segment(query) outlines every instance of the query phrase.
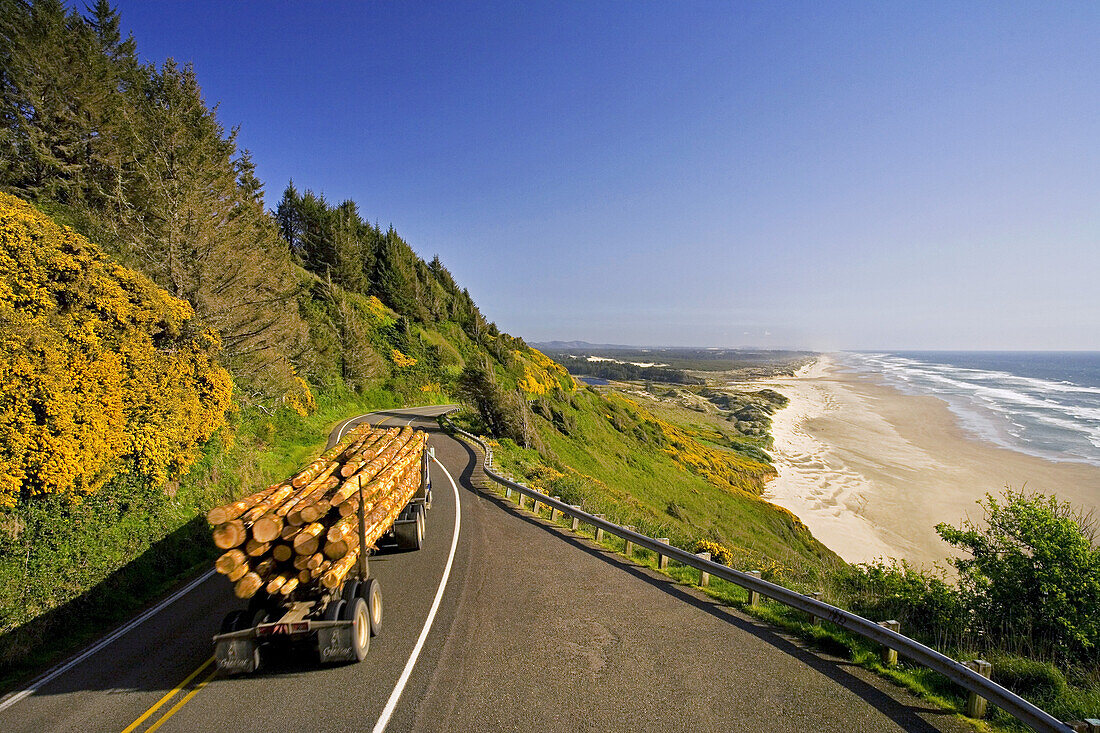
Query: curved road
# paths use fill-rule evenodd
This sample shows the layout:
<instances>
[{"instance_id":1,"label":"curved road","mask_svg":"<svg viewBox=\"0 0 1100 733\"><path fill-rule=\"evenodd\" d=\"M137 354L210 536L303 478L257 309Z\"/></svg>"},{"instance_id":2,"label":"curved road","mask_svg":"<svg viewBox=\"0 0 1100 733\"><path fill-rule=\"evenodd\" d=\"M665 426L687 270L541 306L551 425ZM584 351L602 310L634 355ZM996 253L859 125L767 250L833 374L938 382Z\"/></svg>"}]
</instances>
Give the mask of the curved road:
<instances>
[{"instance_id":1,"label":"curved road","mask_svg":"<svg viewBox=\"0 0 1100 733\"><path fill-rule=\"evenodd\" d=\"M212 674L210 638L227 612L240 606L223 577L200 577L190 590L114 640L22 697L0 700L0 731L312 731L561 730L822 731L971 730L962 721L940 712L848 663L812 653L778 632L524 512L475 486L476 457L471 447L440 432L434 418L446 409L428 407L372 413L339 424L330 439L362 420L393 425L409 423L430 432L438 463L432 465L433 501L422 551L372 555L370 569L381 585L384 602L383 628L362 664L320 668L308 653L292 659L267 660L260 675L228 678Z\"/></svg>"}]
</instances>

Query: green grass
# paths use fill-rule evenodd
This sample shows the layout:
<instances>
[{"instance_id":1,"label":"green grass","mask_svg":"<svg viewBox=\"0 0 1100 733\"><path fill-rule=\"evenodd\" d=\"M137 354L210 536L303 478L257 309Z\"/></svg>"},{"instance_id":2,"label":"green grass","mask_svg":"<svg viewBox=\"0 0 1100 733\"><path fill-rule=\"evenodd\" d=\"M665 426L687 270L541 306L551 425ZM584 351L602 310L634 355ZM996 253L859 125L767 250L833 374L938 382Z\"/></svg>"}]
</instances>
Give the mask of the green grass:
<instances>
[{"instance_id":1,"label":"green grass","mask_svg":"<svg viewBox=\"0 0 1100 733\"><path fill-rule=\"evenodd\" d=\"M209 508L286 477L322 451L331 429L341 420L362 413L399 406L400 398L384 389L361 392L337 391L317 395L318 410L305 418L283 408L270 415L258 410L236 416L231 425L206 445L201 459L182 478L159 489L134 473L121 473L99 492L72 506L56 498L30 503L0 517L0 670L0 692L28 677L132 615L192 575L206 569L219 551L213 546L204 516ZM423 394L425 403L439 403L443 395Z\"/></svg>"},{"instance_id":2,"label":"green grass","mask_svg":"<svg viewBox=\"0 0 1100 733\"><path fill-rule=\"evenodd\" d=\"M602 397L583 390L574 396L576 428L565 436L539 417L539 434L545 445L544 455L504 440L494 452L500 467L543 491L593 512L606 514L614 522L634 526L650 536L668 536L675 545L690 549L698 539L711 539L735 550L735 564L762 568L766 576L811 583L824 571L843 562L810 534L804 525L790 513L746 492L721 488L684 469L642 431L622 428L621 415L611 415Z\"/></svg>"}]
</instances>

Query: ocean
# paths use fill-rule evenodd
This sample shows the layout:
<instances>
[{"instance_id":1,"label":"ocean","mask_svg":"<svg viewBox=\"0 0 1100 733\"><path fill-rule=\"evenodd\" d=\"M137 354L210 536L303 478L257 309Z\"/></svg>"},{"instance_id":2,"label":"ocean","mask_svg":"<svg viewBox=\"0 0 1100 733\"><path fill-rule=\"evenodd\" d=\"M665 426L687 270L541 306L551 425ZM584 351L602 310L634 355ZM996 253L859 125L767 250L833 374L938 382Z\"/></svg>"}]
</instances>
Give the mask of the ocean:
<instances>
[{"instance_id":1,"label":"ocean","mask_svg":"<svg viewBox=\"0 0 1100 733\"><path fill-rule=\"evenodd\" d=\"M837 356L837 363L856 371L878 373L889 384L908 394L935 396L945 400L969 433L1002 446L1055 461L1081 462L1100 466L1100 352L847 352Z\"/></svg>"}]
</instances>

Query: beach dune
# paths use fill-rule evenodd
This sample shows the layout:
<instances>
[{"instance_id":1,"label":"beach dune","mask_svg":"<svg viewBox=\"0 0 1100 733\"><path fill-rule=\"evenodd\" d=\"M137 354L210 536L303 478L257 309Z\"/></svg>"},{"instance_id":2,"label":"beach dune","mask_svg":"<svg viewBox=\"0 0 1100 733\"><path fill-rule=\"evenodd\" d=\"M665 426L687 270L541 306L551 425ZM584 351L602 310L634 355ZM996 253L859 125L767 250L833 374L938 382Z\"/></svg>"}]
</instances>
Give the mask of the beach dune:
<instances>
[{"instance_id":1,"label":"beach dune","mask_svg":"<svg viewBox=\"0 0 1100 733\"><path fill-rule=\"evenodd\" d=\"M993 445L964 432L945 402L935 397L907 395L883 383L877 376L847 371L826 355L793 377L764 380L756 385L771 387L789 397L790 405L773 416L774 447L772 454L780 475L769 483L765 498L794 512L821 541L851 563L892 557L927 566L952 556L952 548L940 539L934 529L938 522L957 524L966 517L981 519L982 511L976 502L987 493L997 493L1007 487L1048 492L1088 509L1100 509L1100 467L1050 461Z\"/></svg>"}]
</instances>

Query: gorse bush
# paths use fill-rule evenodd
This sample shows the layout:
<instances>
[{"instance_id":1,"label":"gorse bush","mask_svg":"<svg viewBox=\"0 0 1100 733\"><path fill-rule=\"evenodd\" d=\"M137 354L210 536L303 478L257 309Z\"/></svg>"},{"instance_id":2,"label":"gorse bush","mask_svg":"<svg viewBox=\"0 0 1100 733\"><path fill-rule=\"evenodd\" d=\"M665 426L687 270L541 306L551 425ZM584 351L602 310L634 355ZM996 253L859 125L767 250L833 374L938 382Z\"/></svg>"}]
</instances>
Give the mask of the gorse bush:
<instances>
[{"instance_id":1,"label":"gorse bush","mask_svg":"<svg viewBox=\"0 0 1100 733\"><path fill-rule=\"evenodd\" d=\"M219 343L216 333L193 325L193 311L187 302L172 297L145 277L112 262L85 238L55 224L27 203L0 193L0 303L0 370L4 380L0 414L0 507L13 507L19 500L42 494L88 494L115 473L122 458L132 461L136 469L159 483L193 464L202 445L222 424L233 393L230 377L214 360Z\"/></svg>"},{"instance_id":2,"label":"gorse bush","mask_svg":"<svg viewBox=\"0 0 1100 733\"><path fill-rule=\"evenodd\" d=\"M718 543L711 540L698 540L693 549L696 554L705 552L709 552L712 560L717 563L727 565L731 564L733 558L733 554L729 549Z\"/></svg>"}]
</instances>

